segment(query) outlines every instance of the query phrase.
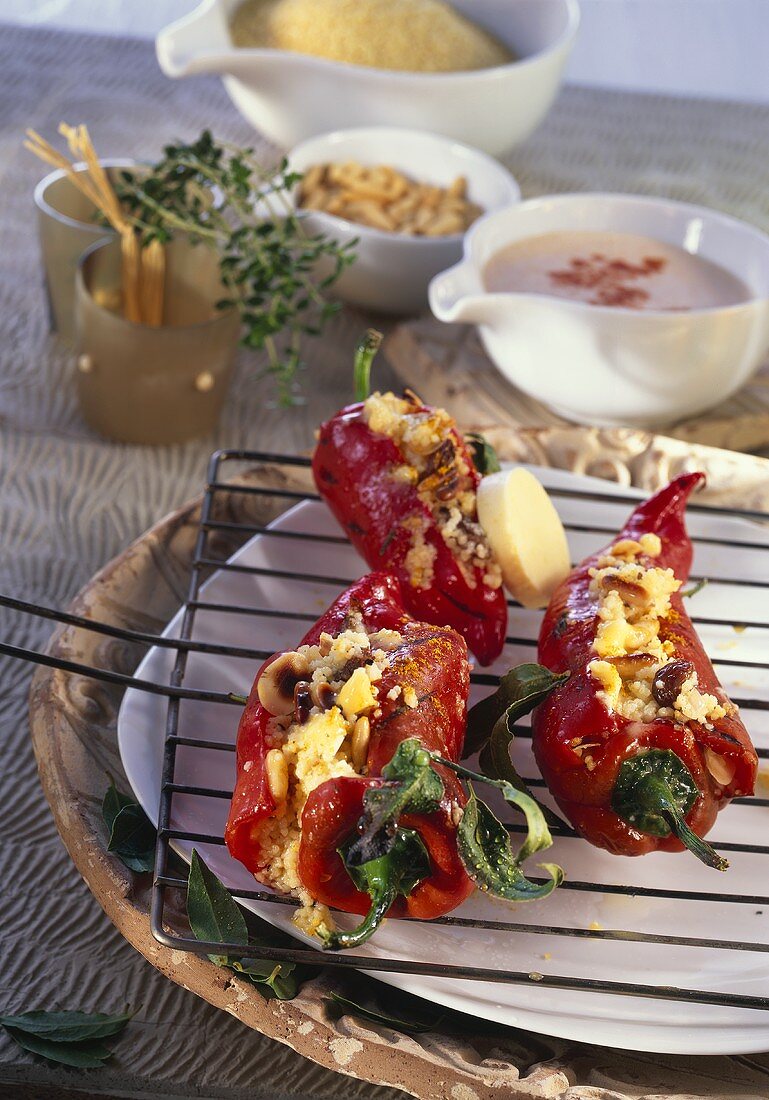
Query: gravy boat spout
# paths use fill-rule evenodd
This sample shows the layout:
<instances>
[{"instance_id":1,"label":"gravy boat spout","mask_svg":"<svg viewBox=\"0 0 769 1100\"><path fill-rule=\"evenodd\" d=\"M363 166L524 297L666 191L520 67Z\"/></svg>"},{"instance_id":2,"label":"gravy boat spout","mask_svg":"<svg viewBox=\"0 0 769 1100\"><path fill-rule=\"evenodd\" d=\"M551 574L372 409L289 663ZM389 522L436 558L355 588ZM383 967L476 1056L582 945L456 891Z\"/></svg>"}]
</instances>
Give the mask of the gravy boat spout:
<instances>
[{"instance_id":1,"label":"gravy boat spout","mask_svg":"<svg viewBox=\"0 0 769 1100\"><path fill-rule=\"evenodd\" d=\"M497 319L501 319L506 303L516 295L490 293L484 290L477 272L471 263L463 261L436 276L430 283L428 295L431 310L438 319L447 323L466 323L482 325L493 325Z\"/></svg>"}]
</instances>

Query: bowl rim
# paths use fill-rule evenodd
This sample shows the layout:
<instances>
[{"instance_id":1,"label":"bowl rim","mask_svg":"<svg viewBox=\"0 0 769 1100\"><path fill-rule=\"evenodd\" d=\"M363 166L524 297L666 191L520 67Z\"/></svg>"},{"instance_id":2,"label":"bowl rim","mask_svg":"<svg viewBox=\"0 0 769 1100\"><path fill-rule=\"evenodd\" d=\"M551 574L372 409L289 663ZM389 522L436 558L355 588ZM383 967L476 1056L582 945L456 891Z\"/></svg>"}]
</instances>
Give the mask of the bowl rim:
<instances>
[{"instance_id":1,"label":"bowl rim","mask_svg":"<svg viewBox=\"0 0 769 1100\"><path fill-rule=\"evenodd\" d=\"M748 233L766 250L769 266L769 234L741 218L703 205L660 196L618 192L569 192L541 195L514 203L482 215L469 227L464 236L463 257L459 264L467 265L480 276L480 265L473 255L475 241L485 224L496 218L510 217L512 212L525 214L528 210L547 203L566 204L578 201L597 203L610 201L626 207L645 207L659 210L668 207L719 223L731 232ZM706 315L720 314L758 304L769 303L769 294L762 296L751 291L750 296L738 302L727 305L694 308L681 311L654 309L639 310L620 306L606 306L552 295L521 292L489 291L482 287L482 295L519 298L527 297L556 302L562 306L603 316L654 319L669 319L681 316L688 318ZM730 273L742 278L730 267Z\"/></svg>"},{"instance_id":2,"label":"bowl rim","mask_svg":"<svg viewBox=\"0 0 769 1100\"><path fill-rule=\"evenodd\" d=\"M292 194L294 209L298 217L310 217L331 228L337 227L354 233L358 238L391 242L397 241L405 247L447 244L457 246L479 221L521 203L521 190L517 179L509 169L493 156L473 146L436 132L414 128L381 125L340 128L310 136L295 145L286 155L289 170L293 168L292 161L298 151L317 142L332 143L334 139L367 135L397 138L404 135L429 139L447 147L457 149L464 155L469 154L469 159L482 163L485 169L494 174L508 186L511 195L502 205L481 213L466 231L435 237L409 235L364 225L325 211L307 210L297 205Z\"/></svg>"},{"instance_id":3,"label":"bowl rim","mask_svg":"<svg viewBox=\"0 0 769 1100\"><path fill-rule=\"evenodd\" d=\"M70 174L64 169L60 168L53 170L38 181L33 190L33 200L38 211L50 218L69 227L101 234L105 236L113 235L116 231L109 225L100 225L94 222L85 222L61 213L47 200L46 193L51 186ZM140 166L135 159L124 157L99 157L99 164L104 168L111 169L134 168ZM73 170L78 173L87 171L88 165L81 160L72 164Z\"/></svg>"},{"instance_id":4,"label":"bowl rim","mask_svg":"<svg viewBox=\"0 0 769 1100\"><path fill-rule=\"evenodd\" d=\"M416 83L429 82L436 84L458 81L483 80L487 81L498 80L503 74L532 67L554 54L573 45L581 22L581 12L579 0L558 0L565 10L566 24L563 30L552 42L533 53L506 63L481 69L440 72L414 72L407 70L389 70L349 63L292 50L285 50L266 47L238 47L230 40L229 51L247 59L252 58L261 60L287 56L311 64L379 79L385 82L412 80ZM220 5L221 0L203 0L202 4L189 15L193 15L198 11L204 16L211 8Z\"/></svg>"}]
</instances>

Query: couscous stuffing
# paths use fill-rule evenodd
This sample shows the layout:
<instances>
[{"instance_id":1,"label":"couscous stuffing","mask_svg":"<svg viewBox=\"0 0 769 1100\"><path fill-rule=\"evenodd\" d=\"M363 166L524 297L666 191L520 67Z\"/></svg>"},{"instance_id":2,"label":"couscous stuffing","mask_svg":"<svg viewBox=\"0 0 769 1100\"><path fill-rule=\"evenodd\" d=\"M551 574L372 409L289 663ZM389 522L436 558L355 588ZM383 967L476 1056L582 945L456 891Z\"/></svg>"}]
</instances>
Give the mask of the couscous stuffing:
<instances>
[{"instance_id":1,"label":"couscous stuffing","mask_svg":"<svg viewBox=\"0 0 769 1100\"><path fill-rule=\"evenodd\" d=\"M693 720L707 726L726 715L727 710L717 697L699 690L696 670L687 662L677 660L673 643L660 637L660 625L671 613L670 596L682 587L671 569L661 569L651 563L662 552L658 535L645 533L639 540L622 539L590 571L590 593L598 599L598 629L593 646L597 657L587 666L599 686L598 695L609 709L632 721L648 722L668 717L681 725ZM578 747L583 754L587 745Z\"/></svg>"},{"instance_id":2,"label":"couscous stuffing","mask_svg":"<svg viewBox=\"0 0 769 1100\"><path fill-rule=\"evenodd\" d=\"M392 476L416 487L421 502L426 506L470 587L476 587L478 570L481 574L483 582L491 588L502 587L502 573L478 520L475 487L466 459L454 442L455 422L443 409L422 410L418 401L409 396L400 398L391 393L375 393L364 402L364 416L370 430L394 440L406 462L395 468ZM407 517L401 524L410 532L411 544L405 563L412 585L417 588L428 588L432 581L436 551L425 539L426 517L416 514Z\"/></svg>"}]
</instances>

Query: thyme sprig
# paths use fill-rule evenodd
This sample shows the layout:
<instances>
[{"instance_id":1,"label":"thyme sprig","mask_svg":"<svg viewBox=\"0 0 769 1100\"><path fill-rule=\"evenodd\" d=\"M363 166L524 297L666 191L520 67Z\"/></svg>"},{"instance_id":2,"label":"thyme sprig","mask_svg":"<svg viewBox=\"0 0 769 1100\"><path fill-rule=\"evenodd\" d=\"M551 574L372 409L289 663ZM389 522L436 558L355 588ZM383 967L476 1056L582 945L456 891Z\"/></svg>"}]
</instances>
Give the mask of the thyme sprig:
<instances>
[{"instance_id":1,"label":"thyme sprig","mask_svg":"<svg viewBox=\"0 0 769 1100\"><path fill-rule=\"evenodd\" d=\"M153 239L165 244L180 232L187 233L192 241L214 247L220 255L220 272L228 295L216 304L220 308L237 307L243 322L242 344L253 349L265 349L269 361L265 373L275 376L282 405L293 404L298 396L297 374L302 367L301 337L319 335L327 321L340 309L339 303L327 300L324 293L354 259L354 242L343 246L321 234L308 235L288 196L302 176L290 170L285 158L275 169L265 169L255 157L254 150L216 142L206 129L196 141L166 145L161 160L135 171L123 169L114 185L122 206L146 247ZM315 274L319 264L325 274Z\"/></svg>"}]
</instances>

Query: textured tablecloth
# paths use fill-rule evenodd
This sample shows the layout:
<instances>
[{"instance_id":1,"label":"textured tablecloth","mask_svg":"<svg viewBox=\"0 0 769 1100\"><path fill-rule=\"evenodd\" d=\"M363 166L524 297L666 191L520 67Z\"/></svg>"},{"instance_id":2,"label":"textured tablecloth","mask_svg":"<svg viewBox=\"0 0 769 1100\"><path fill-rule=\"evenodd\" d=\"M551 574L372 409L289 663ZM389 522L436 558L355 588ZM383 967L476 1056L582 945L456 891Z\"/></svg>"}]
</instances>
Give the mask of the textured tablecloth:
<instances>
[{"instance_id":1,"label":"textured tablecloth","mask_svg":"<svg viewBox=\"0 0 769 1100\"><path fill-rule=\"evenodd\" d=\"M30 196L41 166L20 147L27 125L51 137L59 121L87 122L101 156L153 156L167 138L195 136L205 124L219 137L253 143L254 135L233 109L216 79L169 83L159 74L150 45L142 42L0 28L0 591L62 607L91 575L151 523L200 489L207 455L215 444L293 450L310 446L314 424L348 397L350 348L368 318L348 310L310 355L306 407L289 411L267 408L267 386L253 383L254 358L242 360L229 407L215 439L159 451L106 444L88 432L79 417L71 383L71 362L47 331ZM287 1048L265 1040L161 977L117 936L64 854L36 781L26 722L27 666L0 658L0 945L0 1012L55 1006L117 1011L126 1002L142 1011L116 1045L116 1058L103 1070L72 1074L31 1060L0 1031L0 1078L9 1096L21 1096L20 1081L107 1091L120 1095L307 1098L336 1097L394 1100L399 1093L337 1077L303 1060ZM661 192L712 204L769 225L766 144L768 109L566 90L544 128L510 160L526 193L599 187ZM0 637L21 645L42 646L49 627L0 610ZM685 1059L692 1080L708 1081L707 1059ZM605 1084L607 1079L592 1069L586 1083ZM378 380L389 382L383 365Z\"/></svg>"}]
</instances>

